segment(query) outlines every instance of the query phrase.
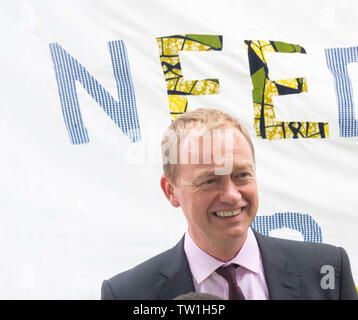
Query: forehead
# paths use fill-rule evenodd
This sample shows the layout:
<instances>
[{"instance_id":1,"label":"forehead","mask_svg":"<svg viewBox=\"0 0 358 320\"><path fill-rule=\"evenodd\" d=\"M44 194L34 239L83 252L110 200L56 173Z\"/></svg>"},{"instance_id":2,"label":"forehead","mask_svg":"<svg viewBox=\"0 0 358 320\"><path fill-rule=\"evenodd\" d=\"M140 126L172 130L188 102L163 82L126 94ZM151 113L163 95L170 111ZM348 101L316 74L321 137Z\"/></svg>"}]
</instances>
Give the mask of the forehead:
<instances>
[{"instance_id":1,"label":"forehead","mask_svg":"<svg viewBox=\"0 0 358 320\"><path fill-rule=\"evenodd\" d=\"M180 158L177 176L179 178L181 173L188 173L195 175L208 172L208 174L216 168L222 167L230 163L232 164L232 169L238 169L244 167L254 167L254 160L252 151L249 143L244 135L236 128L222 128L205 133L202 129L195 128L190 131L181 142L180 147Z\"/></svg>"},{"instance_id":2,"label":"forehead","mask_svg":"<svg viewBox=\"0 0 358 320\"><path fill-rule=\"evenodd\" d=\"M220 154L237 152L244 153L252 153L251 147L245 136L235 127L222 127L211 130L207 130L204 128L198 127L200 128L195 127L184 133L180 140L179 146L180 146L179 150L183 155L185 151L192 156L199 155L214 155L218 151Z\"/></svg>"}]
</instances>

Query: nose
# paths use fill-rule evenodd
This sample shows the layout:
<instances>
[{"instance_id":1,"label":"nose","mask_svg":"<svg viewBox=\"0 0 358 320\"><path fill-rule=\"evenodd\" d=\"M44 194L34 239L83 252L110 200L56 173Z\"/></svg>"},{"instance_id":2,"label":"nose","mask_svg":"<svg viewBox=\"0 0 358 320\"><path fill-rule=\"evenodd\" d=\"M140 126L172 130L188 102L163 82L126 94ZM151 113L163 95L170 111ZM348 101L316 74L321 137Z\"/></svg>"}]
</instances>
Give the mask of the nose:
<instances>
[{"instance_id":1,"label":"nose","mask_svg":"<svg viewBox=\"0 0 358 320\"><path fill-rule=\"evenodd\" d=\"M241 193L237 185L229 178L228 179L224 179L220 192L219 199L220 201L231 206L234 206L238 204L242 197Z\"/></svg>"}]
</instances>

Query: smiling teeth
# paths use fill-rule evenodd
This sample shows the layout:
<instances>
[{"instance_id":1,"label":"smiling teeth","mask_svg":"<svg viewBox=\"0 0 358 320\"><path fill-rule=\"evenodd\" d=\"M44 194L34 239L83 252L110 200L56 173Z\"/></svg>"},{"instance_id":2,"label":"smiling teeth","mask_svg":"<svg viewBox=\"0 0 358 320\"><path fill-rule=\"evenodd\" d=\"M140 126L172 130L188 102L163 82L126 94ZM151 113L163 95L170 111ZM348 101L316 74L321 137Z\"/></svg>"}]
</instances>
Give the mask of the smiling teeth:
<instances>
[{"instance_id":1,"label":"smiling teeth","mask_svg":"<svg viewBox=\"0 0 358 320\"><path fill-rule=\"evenodd\" d=\"M239 214L240 214L241 210L241 208L240 208L236 210L225 211L221 211L215 212L216 215L222 217L231 216L235 216Z\"/></svg>"}]
</instances>

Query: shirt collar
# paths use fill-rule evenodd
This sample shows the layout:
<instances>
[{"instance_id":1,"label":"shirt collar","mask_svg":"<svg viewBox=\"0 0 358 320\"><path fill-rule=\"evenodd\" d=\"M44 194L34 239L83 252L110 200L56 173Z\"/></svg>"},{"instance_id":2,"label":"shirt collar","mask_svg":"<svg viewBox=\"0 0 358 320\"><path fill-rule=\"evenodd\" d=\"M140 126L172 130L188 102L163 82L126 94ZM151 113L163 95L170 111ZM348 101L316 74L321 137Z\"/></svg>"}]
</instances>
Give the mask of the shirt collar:
<instances>
[{"instance_id":1,"label":"shirt collar","mask_svg":"<svg viewBox=\"0 0 358 320\"><path fill-rule=\"evenodd\" d=\"M231 261L224 263L218 260L205 252L197 246L191 237L188 230L185 235L184 248L188 261L192 275L199 284L211 275L215 270L221 266L233 263L237 264L250 271L255 273L259 273L260 258L260 254L257 242L252 230L249 228L245 242L241 249L235 257Z\"/></svg>"}]
</instances>

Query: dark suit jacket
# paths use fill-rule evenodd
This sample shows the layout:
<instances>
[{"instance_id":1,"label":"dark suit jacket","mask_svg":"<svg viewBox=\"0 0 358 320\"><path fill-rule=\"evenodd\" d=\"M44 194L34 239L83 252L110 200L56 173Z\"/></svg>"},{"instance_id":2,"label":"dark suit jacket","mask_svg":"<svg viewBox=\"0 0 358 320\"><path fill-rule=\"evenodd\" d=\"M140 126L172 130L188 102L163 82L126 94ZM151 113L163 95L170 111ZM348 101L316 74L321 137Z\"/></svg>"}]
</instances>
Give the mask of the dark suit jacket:
<instances>
[{"instance_id":1,"label":"dark suit jacket","mask_svg":"<svg viewBox=\"0 0 358 320\"><path fill-rule=\"evenodd\" d=\"M357 293L352 276L348 257L344 249L326 244L287 240L264 236L254 231L260 249L266 280L268 287L270 299L357 299ZM146 261L131 269L104 281L102 285L102 299L138 300L170 300L181 294L195 291L190 270L184 249L184 236L176 246ZM321 267L328 264L334 268L334 289L321 289L321 279L326 274L321 274Z\"/></svg>"}]
</instances>

